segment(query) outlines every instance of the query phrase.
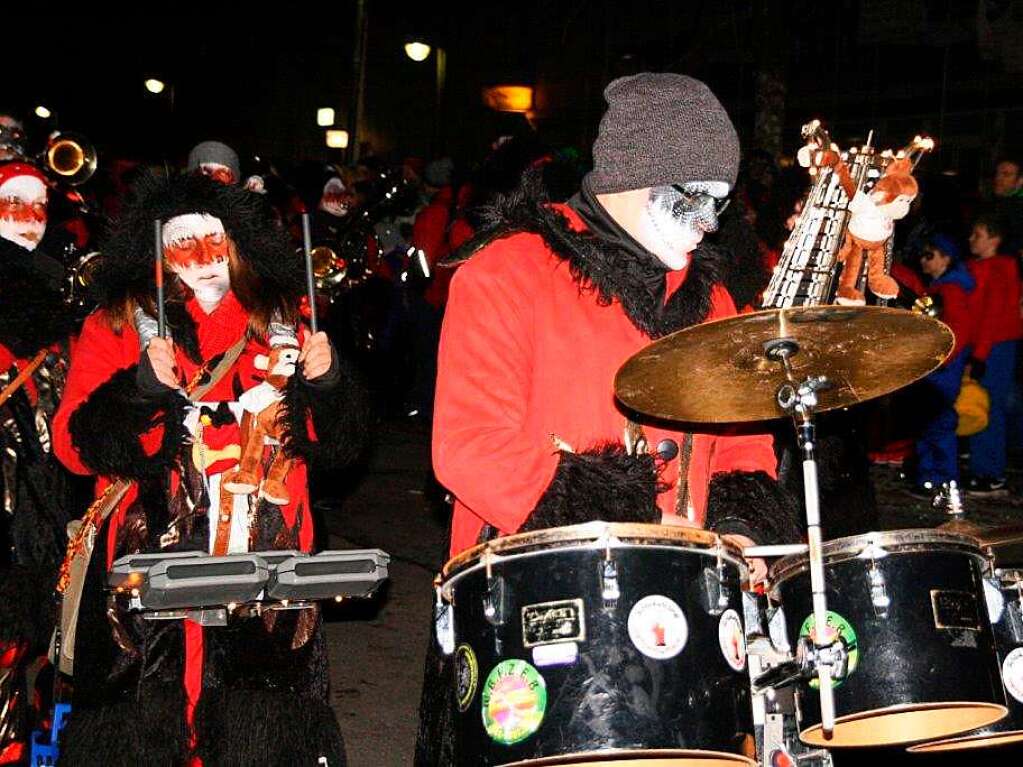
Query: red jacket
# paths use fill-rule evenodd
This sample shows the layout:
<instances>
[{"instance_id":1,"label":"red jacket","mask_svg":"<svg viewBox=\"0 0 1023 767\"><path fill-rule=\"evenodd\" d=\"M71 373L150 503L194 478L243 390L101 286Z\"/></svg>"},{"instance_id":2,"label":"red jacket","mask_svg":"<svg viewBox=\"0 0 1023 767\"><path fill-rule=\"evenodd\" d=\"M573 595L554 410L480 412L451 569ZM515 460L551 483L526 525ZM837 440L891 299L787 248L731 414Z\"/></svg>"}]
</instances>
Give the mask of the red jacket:
<instances>
[{"instance_id":1,"label":"red jacket","mask_svg":"<svg viewBox=\"0 0 1023 767\"><path fill-rule=\"evenodd\" d=\"M975 323L972 357L985 361L995 343L1017 340L1023 336L1023 326L1020 315L1020 298L1021 294L1019 269L1015 258L1005 255L997 255L986 259L974 258L967 265L977 284L972 297L971 306Z\"/></svg>"},{"instance_id":2,"label":"red jacket","mask_svg":"<svg viewBox=\"0 0 1023 767\"><path fill-rule=\"evenodd\" d=\"M553 434L580 452L608 441L622 443L626 420L615 404L612 379L623 361L652 341L632 324L617 301L608 306L599 306L596 293L581 288L570 274L568 263L553 255L538 234L520 233L493 243L456 271L441 336L433 438L433 463L438 480L456 495L450 551L454 554L475 544L486 522L503 534L513 533L524 523L553 478L559 459L551 440ZM763 470L775 477L776 462L770 435L722 436L695 434L689 471L691 507L697 522L705 518L708 484L713 473ZM658 498L662 511L674 513L678 458L669 462L661 478L672 487ZM723 287L715 287L709 319L735 315L734 305ZM681 444L682 433L647 427L645 432L652 448L667 437ZM668 273L668 296L684 281L686 272ZM581 220L570 208L559 206L575 227L583 228Z\"/></svg>"},{"instance_id":3,"label":"red jacket","mask_svg":"<svg viewBox=\"0 0 1023 767\"><path fill-rule=\"evenodd\" d=\"M87 318L73 352L63 399L54 418L53 445L56 456L72 472L86 476L93 473L82 461L73 445L69 428L69 418L90 394L119 371L137 364L140 358L139 339L133 327L125 325L119 334L112 330L106 313L100 310ZM248 316L232 293L228 293L211 315L207 315L193 299L188 304L188 311L196 323L201 354L206 360L229 349L245 332ZM203 396L203 401L233 401L237 399L233 384L236 378L244 390L250 388L263 379L263 373L254 367L256 354L265 354L268 347L259 339L250 339L233 369ZM301 513L300 545L303 550L311 550L313 539L313 524L309 509L305 463L297 459L288 474L286 484L292 501L280 511L289 527L294 525L297 515ZM134 487L115 511L109 529L108 550L111 561L115 551L117 529L134 497ZM177 345L177 363L184 382L191 380L198 368ZM156 431L139 436L148 453L155 453L162 435ZM112 482L110 477L98 477L97 496Z\"/></svg>"}]
</instances>

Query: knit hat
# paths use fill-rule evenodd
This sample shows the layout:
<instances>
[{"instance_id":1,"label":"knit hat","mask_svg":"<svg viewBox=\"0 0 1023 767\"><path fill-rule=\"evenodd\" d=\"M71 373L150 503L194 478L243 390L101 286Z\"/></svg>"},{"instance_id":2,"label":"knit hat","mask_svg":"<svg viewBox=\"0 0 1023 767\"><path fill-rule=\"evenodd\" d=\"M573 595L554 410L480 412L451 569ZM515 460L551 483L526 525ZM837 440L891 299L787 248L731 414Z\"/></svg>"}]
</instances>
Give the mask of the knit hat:
<instances>
[{"instance_id":1,"label":"knit hat","mask_svg":"<svg viewBox=\"0 0 1023 767\"><path fill-rule=\"evenodd\" d=\"M648 72L613 80L603 92L609 106L600 123L598 135L593 147L594 168L585 178L592 193L613 193L649 187L698 181L722 181L734 187L738 171L740 152L738 136L724 108L705 83L684 75Z\"/></svg>"},{"instance_id":2,"label":"knit hat","mask_svg":"<svg viewBox=\"0 0 1023 767\"><path fill-rule=\"evenodd\" d=\"M197 171L202 164L210 163L225 166L232 171L236 182L241 180L240 164L238 155L232 148L221 142L215 141L204 141L193 147L188 156L187 171Z\"/></svg>"},{"instance_id":3,"label":"knit hat","mask_svg":"<svg viewBox=\"0 0 1023 767\"><path fill-rule=\"evenodd\" d=\"M20 176L31 176L46 184L46 178L42 172L35 166L25 162L16 161L0 164L0 185L13 178Z\"/></svg>"},{"instance_id":4,"label":"knit hat","mask_svg":"<svg viewBox=\"0 0 1023 767\"><path fill-rule=\"evenodd\" d=\"M934 233L928 239L929 246L938 250L950 259L954 263L959 261L961 256L960 249L954 240L948 236L942 233Z\"/></svg>"}]
</instances>

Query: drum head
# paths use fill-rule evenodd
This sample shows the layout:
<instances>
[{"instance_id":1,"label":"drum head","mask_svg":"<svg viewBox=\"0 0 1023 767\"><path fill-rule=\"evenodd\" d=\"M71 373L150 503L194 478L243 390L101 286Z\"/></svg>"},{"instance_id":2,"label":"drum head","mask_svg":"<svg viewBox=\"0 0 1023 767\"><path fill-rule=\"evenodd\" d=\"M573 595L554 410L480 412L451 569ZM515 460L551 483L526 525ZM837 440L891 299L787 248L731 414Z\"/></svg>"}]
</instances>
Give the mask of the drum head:
<instances>
[{"instance_id":1,"label":"drum head","mask_svg":"<svg viewBox=\"0 0 1023 767\"><path fill-rule=\"evenodd\" d=\"M965 702L944 702L929 704L909 704L874 710L837 718L832 737L826 740L821 725L811 726L800 733L801 740L810 745L828 748L890 746L940 739L990 725L1003 718L1007 713L1005 706L989 703Z\"/></svg>"},{"instance_id":2,"label":"drum head","mask_svg":"<svg viewBox=\"0 0 1023 767\"><path fill-rule=\"evenodd\" d=\"M756 762L752 759L741 755L695 750L658 749L639 751L629 749L624 751L608 751L571 754L554 757L508 763L502 767L739 767L756 767Z\"/></svg>"},{"instance_id":3,"label":"drum head","mask_svg":"<svg viewBox=\"0 0 1023 767\"><path fill-rule=\"evenodd\" d=\"M994 748L1023 741L1023 730L1014 730L1011 731L944 739L912 746L906 750L913 753L931 753L986 748Z\"/></svg>"}]
</instances>

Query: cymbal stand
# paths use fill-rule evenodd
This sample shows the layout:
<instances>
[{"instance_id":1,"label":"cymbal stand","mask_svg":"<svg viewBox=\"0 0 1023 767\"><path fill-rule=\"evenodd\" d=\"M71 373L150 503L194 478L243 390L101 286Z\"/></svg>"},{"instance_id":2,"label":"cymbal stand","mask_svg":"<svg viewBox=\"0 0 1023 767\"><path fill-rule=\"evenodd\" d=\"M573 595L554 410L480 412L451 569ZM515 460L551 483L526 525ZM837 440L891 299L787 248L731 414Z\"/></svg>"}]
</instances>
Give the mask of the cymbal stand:
<instances>
[{"instance_id":1,"label":"cymbal stand","mask_svg":"<svg viewBox=\"0 0 1023 767\"><path fill-rule=\"evenodd\" d=\"M830 386L825 376L809 376L798 382L791 368L790 360L799 350L799 344L792 338L779 338L766 343L764 348L767 358L783 365L788 379L777 391L777 401L780 407L793 418L799 447L802 454L805 504L809 551L809 565L815 628L814 635L816 673L819 680L819 687L822 729L826 738L830 737L834 727L834 697L832 688L834 643L826 641L827 611L825 576L823 567L818 478L815 439L814 411L818 403L817 392ZM833 670L840 672L841 664Z\"/></svg>"}]
</instances>

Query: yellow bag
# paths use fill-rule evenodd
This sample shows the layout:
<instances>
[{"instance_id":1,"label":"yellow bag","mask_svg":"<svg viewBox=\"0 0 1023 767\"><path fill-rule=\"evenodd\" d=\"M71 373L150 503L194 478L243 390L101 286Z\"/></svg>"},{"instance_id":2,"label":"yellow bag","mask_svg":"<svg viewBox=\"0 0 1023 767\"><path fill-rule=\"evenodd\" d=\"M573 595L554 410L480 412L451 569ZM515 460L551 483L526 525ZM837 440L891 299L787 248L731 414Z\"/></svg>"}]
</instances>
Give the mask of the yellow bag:
<instances>
[{"instance_id":1,"label":"yellow bag","mask_svg":"<svg viewBox=\"0 0 1023 767\"><path fill-rule=\"evenodd\" d=\"M957 436L966 437L976 434L987 428L989 420L990 404L989 394L981 384L968 375L964 375L959 395L955 403L955 409L958 415Z\"/></svg>"}]
</instances>

